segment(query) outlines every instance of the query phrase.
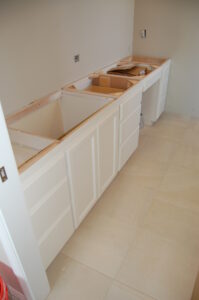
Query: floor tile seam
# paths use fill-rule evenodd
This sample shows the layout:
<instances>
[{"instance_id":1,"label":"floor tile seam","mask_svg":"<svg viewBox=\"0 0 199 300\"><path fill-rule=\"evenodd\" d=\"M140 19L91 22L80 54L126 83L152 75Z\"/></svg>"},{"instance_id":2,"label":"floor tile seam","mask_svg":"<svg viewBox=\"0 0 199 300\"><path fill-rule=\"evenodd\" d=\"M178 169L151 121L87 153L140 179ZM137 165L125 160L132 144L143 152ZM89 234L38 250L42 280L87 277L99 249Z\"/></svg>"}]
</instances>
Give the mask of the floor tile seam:
<instances>
[{"instance_id":1,"label":"floor tile seam","mask_svg":"<svg viewBox=\"0 0 199 300\"><path fill-rule=\"evenodd\" d=\"M169 164L169 167L173 167L172 166L177 168L181 168L186 170L188 171L192 171L193 173L193 171L199 174L199 167L189 167L182 165L179 163L179 164L174 162L171 160ZM199 153L199 149L198 147L198 151Z\"/></svg>"},{"instance_id":2,"label":"floor tile seam","mask_svg":"<svg viewBox=\"0 0 199 300\"><path fill-rule=\"evenodd\" d=\"M154 235L155 235L162 240L168 244L173 247L173 246L185 249L185 248L182 242L181 242L174 240L171 238L164 236L160 233L156 231L153 229L146 227L148 228L142 227L140 225L140 230L144 231L148 231L148 232L153 234ZM190 258L193 258L193 251L192 251L188 251L188 249L186 246L186 255L189 255ZM195 260L196 261L197 258L195 254L194 256L194 262ZM198 271L199 269L199 258L198 260ZM188 265L191 267L192 267L193 264ZM194 251L195 252L197 253L197 251ZM195 266L195 262L194 263Z\"/></svg>"},{"instance_id":3,"label":"floor tile seam","mask_svg":"<svg viewBox=\"0 0 199 300\"><path fill-rule=\"evenodd\" d=\"M170 204L176 207L177 208L186 210L190 213L191 213L195 214L199 216L199 211L195 211L194 209L186 207L185 205L178 203L173 203L173 201L172 200L168 200L163 198L161 199L162 198L158 198L158 196L156 196L155 195L154 200L163 202L169 204ZM162 191L157 191L157 194L160 192Z\"/></svg>"},{"instance_id":4,"label":"floor tile seam","mask_svg":"<svg viewBox=\"0 0 199 300\"><path fill-rule=\"evenodd\" d=\"M150 300L161 300L159 299L154 298L152 295L147 294L144 292L138 289L134 286L132 286L124 282L119 280L120 279L114 279L114 283L115 282L129 289L138 293L140 293L140 295L150 298L152 299Z\"/></svg>"},{"instance_id":5,"label":"floor tile seam","mask_svg":"<svg viewBox=\"0 0 199 300\"><path fill-rule=\"evenodd\" d=\"M77 259L72 257L73 256L67 255L69 254L61 253L67 258L68 258L78 264L80 264L80 265L85 267L90 270L95 272L96 273L97 273L102 276L112 281L113 281L115 277L111 277L111 276L104 273L91 266L86 264L87 263L84 263Z\"/></svg>"},{"instance_id":6,"label":"floor tile seam","mask_svg":"<svg viewBox=\"0 0 199 300\"><path fill-rule=\"evenodd\" d=\"M155 203L156 201L166 203L176 208L177 209L186 211L191 214L198 216L199 216L199 212L194 211L191 209L187 208L183 206L181 206L168 200L164 199L161 199L157 197L159 196L154 196L153 198L151 208L154 202ZM186 225L190 227L192 225L188 224ZM157 195L159 192L161 191L157 191Z\"/></svg>"},{"instance_id":7,"label":"floor tile seam","mask_svg":"<svg viewBox=\"0 0 199 300\"><path fill-rule=\"evenodd\" d=\"M186 145L184 140L185 134L184 132L183 136L179 139L180 138L174 138L168 135L162 134L163 133L158 133L154 132L156 133L145 133L144 135L151 138L161 138L159 139L169 140L171 142L181 145Z\"/></svg>"}]
</instances>

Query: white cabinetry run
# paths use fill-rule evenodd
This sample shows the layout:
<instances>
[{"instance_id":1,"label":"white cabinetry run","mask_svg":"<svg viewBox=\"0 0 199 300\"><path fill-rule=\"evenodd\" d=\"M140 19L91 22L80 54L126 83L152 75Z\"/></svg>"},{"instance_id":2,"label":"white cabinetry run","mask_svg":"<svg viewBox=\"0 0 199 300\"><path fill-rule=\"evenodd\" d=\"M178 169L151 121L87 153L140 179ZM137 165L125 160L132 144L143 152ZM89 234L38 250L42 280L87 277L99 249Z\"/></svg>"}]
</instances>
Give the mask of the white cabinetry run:
<instances>
[{"instance_id":1,"label":"white cabinetry run","mask_svg":"<svg viewBox=\"0 0 199 300\"><path fill-rule=\"evenodd\" d=\"M23 171L20 176L24 191L26 201L35 234L40 250L42 260L45 268L47 268L89 212L117 174L137 148L139 140L140 118L141 109L146 124L151 124L156 121L164 110L166 98L170 64L170 60L167 60L159 67L141 80L133 81L124 78L101 76L101 85L105 84L106 92L110 90L109 83L116 85L119 90L115 94L115 86L110 88L114 96L107 95L99 96L96 92L87 94L82 92L82 86L78 86L78 91L67 92L62 90L30 105L25 109L9 118L9 133L20 171ZM87 78L80 84L90 83L91 79ZM104 91L104 87L98 86L98 90ZM121 86L121 82L126 83Z\"/></svg>"}]
</instances>

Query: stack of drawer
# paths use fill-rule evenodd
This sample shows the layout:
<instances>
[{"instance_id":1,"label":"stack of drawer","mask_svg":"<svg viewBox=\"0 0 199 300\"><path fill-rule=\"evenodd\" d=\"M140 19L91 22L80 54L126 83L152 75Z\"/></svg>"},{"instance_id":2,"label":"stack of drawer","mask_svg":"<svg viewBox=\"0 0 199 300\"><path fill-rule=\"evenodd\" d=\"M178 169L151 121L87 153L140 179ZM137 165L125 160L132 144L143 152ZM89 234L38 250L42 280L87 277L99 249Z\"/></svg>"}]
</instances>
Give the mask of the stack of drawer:
<instances>
[{"instance_id":1,"label":"stack of drawer","mask_svg":"<svg viewBox=\"0 0 199 300\"><path fill-rule=\"evenodd\" d=\"M46 269L53 260L70 237L74 231L72 212L70 203L69 186L66 171L64 154L60 153L53 156L49 152L44 159L38 163L34 165L35 169L23 183L24 192L27 206L31 219L36 239L38 243L44 267Z\"/></svg>"},{"instance_id":2,"label":"stack of drawer","mask_svg":"<svg viewBox=\"0 0 199 300\"><path fill-rule=\"evenodd\" d=\"M119 157L119 170L121 169L136 149L138 145L139 137L140 115L141 111L142 89L140 88L130 94L125 95L121 102L120 107L120 134Z\"/></svg>"}]
</instances>

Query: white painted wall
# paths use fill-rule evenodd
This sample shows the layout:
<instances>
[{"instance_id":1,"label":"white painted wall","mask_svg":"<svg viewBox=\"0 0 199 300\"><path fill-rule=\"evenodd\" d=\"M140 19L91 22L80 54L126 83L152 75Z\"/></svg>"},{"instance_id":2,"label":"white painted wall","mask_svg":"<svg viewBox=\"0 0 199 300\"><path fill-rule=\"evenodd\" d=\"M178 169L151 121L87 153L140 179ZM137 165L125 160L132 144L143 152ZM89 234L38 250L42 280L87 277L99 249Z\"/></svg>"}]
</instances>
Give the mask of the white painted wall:
<instances>
[{"instance_id":1,"label":"white painted wall","mask_svg":"<svg viewBox=\"0 0 199 300\"><path fill-rule=\"evenodd\" d=\"M199 78L199 61L198 57L199 53L199 35L198 31L199 27L199 0L135 0L135 7L134 44L134 53L142 55L161 56L172 57L172 67L169 85L167 109L168 111L182 114L188 116L195 116L199 117L199 90L198 86ZM146 28L148 32L148 36L146 40L141 39L139 35L139 30Z\"/></svg>"},{"instance_id":2,"label":"white painted wall","mask_svg":"<svg viewBox=\"0 0 199 300\"><path fill-rule=\"evenodd\" d=\"M2 100L4 110L6 114L12 112L33 100L43 96L59 88L65 84L132 53L133 27L133 18L134 0L41 0L43 1L35 0L0 0L0 97ZM80 64L74 64L73 59L73 55L79 53L81 57Z\"/></svg>"}]
</instances>

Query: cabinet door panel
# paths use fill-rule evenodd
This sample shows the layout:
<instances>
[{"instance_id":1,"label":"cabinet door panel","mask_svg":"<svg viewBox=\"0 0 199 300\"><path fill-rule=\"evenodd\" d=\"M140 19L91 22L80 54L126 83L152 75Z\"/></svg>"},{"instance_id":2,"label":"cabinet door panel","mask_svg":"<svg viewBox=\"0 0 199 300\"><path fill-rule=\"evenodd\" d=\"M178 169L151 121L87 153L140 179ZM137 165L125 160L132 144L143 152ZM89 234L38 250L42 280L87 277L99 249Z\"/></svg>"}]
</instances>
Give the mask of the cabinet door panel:
<instances>
[{"instance_id":1,"label":"cabinet door panel","mask_svg":"<svg viewBox=\"0 0 199 300\"><path fill-rule=\"evenodd\" d=\"M108 116L99 126L99 136L98 134L99 140L99 176L100 196L116 175L118 168L118 126L119 114L118 109L117 111Z\"/></svg>"},{"instance_id":2,"label":"cabinet door panel","mask_svg":"<svg viewBox=\"0 0 199 300\"><path fill-rule=\"evenodd\" d=\"M71 147L68 153L68 160L70 176L71 185L71 189L72 199L74 207L74 212L76 227L78 226L87 214L96 201L97 197L97 186L96 181L97 169L96 156L97 158L96 137L96 130L86 136L76 143Z\"/></svg>"},{"instance_id":3,"label":"cabinet door panel","mask_svg":"<svg viewBox=\"0 0 199 300\"><path fill-rule=\"evenodd\" d=\"M165 108L167 93L169 77L170 69L170 60L163 68L161 80L160 90L159 97L159 101L157 109L157 114L156 119L158 119L163 112L164 112Z\"/></svg>"}]
</instances>

